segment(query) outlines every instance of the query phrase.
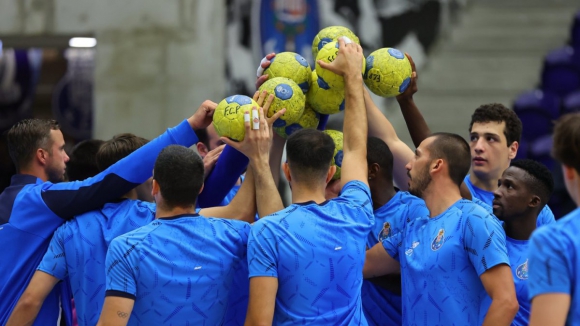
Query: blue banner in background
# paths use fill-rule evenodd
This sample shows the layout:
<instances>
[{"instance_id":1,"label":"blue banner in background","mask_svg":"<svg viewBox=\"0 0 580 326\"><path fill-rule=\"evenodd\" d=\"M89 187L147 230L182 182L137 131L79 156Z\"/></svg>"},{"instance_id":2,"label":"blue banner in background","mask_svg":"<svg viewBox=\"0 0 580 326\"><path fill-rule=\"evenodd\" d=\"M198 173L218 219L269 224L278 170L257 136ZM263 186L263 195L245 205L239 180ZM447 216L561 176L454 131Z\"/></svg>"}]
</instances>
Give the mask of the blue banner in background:
<instances>
[{"instance_id":1,"label":"blue banner in background","mask_svg":"<svg viewBox=\"0 0 580 326\"><path fill-rule=\"evenodd\" d=\"M313 39L320 29L320 21L317 0L261 0L253 3L259 9L254 11L255 14L252 20L257 23L255 26L259 26L259 32L253 35L259 35L259 40L261 56L274 52L276 53L289 51L298 53L308 60L311 66L314 62L311 48Z\"/></svg>"}]
</instances>

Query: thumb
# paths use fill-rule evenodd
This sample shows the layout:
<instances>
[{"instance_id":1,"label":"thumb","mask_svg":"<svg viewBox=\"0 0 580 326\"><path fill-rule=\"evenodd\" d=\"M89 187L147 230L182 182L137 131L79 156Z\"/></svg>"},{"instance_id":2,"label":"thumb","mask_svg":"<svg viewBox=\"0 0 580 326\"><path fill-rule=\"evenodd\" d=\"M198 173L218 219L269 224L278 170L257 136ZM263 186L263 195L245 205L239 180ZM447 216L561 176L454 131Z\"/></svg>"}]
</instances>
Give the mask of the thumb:
<instances>
[{"instance_id":1,"label":"thumb","mask_svg":"<svg viewBox=\"0 0 580 326\"><path fill-rule=\"evenodd\" d=\"M239 146L240 146L238 142L234 141L229 138L225 137L219 137L221 138L219 139L227 145L232 147L237 150L238 150Z\"/></svg>"},{"instance_id":2,"label":"thumb","mask_svg":"<svg viewBox=\"0 0 580 326\"><path fill-rule=\"evenodd\" d=\"M318 60L317 63L323 68L328 70L332 70L332 66L333 67L331 63L328 63L321 60Z\"/></svg>"}]
</instances>

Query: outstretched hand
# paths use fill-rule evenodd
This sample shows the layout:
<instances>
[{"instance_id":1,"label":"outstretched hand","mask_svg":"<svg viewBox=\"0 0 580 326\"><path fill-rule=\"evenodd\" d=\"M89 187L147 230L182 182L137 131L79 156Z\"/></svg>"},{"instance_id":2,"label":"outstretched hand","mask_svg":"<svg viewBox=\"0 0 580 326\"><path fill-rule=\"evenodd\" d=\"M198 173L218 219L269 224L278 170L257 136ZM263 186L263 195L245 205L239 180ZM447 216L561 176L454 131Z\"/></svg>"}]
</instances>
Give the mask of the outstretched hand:
<instances>
[{"instance_id":1,"label":"outstretched hand","mask_svg":"<svg viewBox=\"0 0 580 326\"><path fill-rule=\"evenodd\" d=\"M361 74L363 63L363 51L361 46L351 41L347 44L344 38L340 37L338 40L339 46L339 50L334 62L328 63L318 59L318 63L321 67L341 76L352 74Z\"/></svg>"},{"instance_id":2,"label":"outstretched hand","mask_svg":"<svg viewBox=\"0 0 580 326\"><path fill-rule=\"evenodd\" d=\"M197 110L188 120L189 123L193 130L201 130L207 128L212 121L215 110L218 104L210 100L205 100L200 106Z\"/></svg>"},{"instance_id":3,"label":"outstretched hand","mask_svg":"<svg viewBox=\"0 0 580 326\"><path fill-rule=\"evenodd\" d=\"M405 91L396 97L397 101L412 99L413 95L418 91L417 81L418 77L415 64L411 56L407 53L405 53L406 56L410 62L412 69L411 79L410 83Z\"/></svg>"},{"instance_id":4,"label":"outstretched hand","mask_svg":"<svg viewBox=\"0 0 580 326\"><path fill-rule=\"evenodd\" d=\"M259 66L257 70L257 78L258 78L256 82L256 90L266 81L267 81L269 77L267 74L263 74L264 70L268 68L271 63L271 60L275 57L276 53L270 53L265 56L261 61Z\"/></svg>"}]
</instances>

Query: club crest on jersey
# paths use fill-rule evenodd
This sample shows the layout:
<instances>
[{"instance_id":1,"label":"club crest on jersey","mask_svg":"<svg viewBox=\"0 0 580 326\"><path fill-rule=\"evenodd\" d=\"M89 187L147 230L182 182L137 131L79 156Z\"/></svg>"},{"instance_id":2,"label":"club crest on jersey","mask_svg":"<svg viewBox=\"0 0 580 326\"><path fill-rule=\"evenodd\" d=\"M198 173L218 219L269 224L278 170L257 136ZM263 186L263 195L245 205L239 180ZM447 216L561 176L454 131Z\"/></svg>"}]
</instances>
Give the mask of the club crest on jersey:
<instances>
[{"instance_id":1,"label":"club crest on jersey","mask_svg":"<svg viewBox=\"0 0 580 326\"><path fill-rule=\"evenodd\" d=\"M434 238L431 244L431 248L434 252L435 251L441 248L445 241L444 234L445 234L445 230L444 229L440 229L438 232L437 236Z\"/></svg>"},{"instance_id":2,"label":"club crest on jersey","mask_svg":"<svg viewBox=\"0 0 580 326\"><path fill-rule=\"evenodd\" d=\"M389 222L385 222L383 225L383 227L378 236L378 240L381 241L382 241L390 237L391 233L391 226Z\"/></svg>"},{"instance_id":3,"label":"club crest on jersey","mask_svg":"<svg viewBox=\"0 0 580 326\"><path fill-rule=\"evenodd\" d=\"M520 279L524 280L528 279L528 260L526 260L523 264L519 265L516 270L516 276Z\"/></svg>"}]
</instances>

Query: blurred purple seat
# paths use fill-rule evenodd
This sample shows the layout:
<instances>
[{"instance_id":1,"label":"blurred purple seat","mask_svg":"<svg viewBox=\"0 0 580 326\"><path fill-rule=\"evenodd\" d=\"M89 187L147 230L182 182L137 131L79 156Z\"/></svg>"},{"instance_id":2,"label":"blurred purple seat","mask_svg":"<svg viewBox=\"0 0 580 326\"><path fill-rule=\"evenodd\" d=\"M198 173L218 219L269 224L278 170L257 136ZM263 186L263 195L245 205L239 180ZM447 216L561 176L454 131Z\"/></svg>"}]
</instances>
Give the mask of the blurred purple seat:
<instances>
[{"instance_id":1,"label":"blurred purple seat","mask_svg":"<svg viewBox=\"0 0 580 326\"><path fill-rule=\"evenodd\" d=\"M527 140L523 138L521 138L519 144L518 151L516 155L515 159L524 159L528 158L529 146L529 144Z\"/></svg>"},{"instance_id":2,"label":"blurred purple seat","mask_svg":"<svg viewBox=\"0 0 580 326\"><path fill-rule=\"evenodd\" d=\"M563 113L569 113L576 112L580 111L580 90L579 90L570 94L564 98L563 103Z\"/></svg>"},{"instance_id":3,"label":"blurred purple seat","mask_svg":"<svg viewBox=\"0 0 580 326\"><path fill-rule=\"evenodd\" d=\"M542 90L550 91L562 97L580 88L580 68L574 63L574 48L567 46L552 51L545 57L543 70L542 73Z\"/></svg>"},{"instance_id":4,"label":"blurred purple seat","mask_svg":"<svg viewBox=\"0 0 580 326\"><path fill-rule=\"evenodd\" d=\"M553 144L552 135L547 135L537 139L532 143L530 144L529 153L529 158L537 161L545 165L548 169L552 170L554 166L554 161L551 155L551 151Z\"/></svg>"},{"instance_id":5,"label":"blurred purple seat","mask_svg":"<svg viewBox=\"0 0 580 326\"><path fill-rule=\"evenodd\" d=\"M553 125L552 121L554 120L549 112L541 109L533 108L521 108L516 112L522 123L522 138L530 142L534 141L540 137L551 134Z\"/></svg>"},{"instance_id":6,"label":"blurred purple seat","mask_svg":"<svg viewBox=\"0 0 580 326\"><path fill-rule=\"evenodd\" d=\"M561 101L559 97L555 94L548 91L544 91L539 89L527 91L518 96L514 103L513 108L516 113L526 110L533 109L542 110L548 112L553 119L557 119L560 114Z\"/></svg>"},{"instance_id":7,"label":"blurred purple seat","mask_svg":"<svg viewBox=\"0 0 580 326\"><path fill-rule=\"evenodd\" d=\"M571 42L575 49L579 50L580 52L580 10L579 10L574 17L574 21L572 25L571 36Z\"/></svg>"}]
</instances>

